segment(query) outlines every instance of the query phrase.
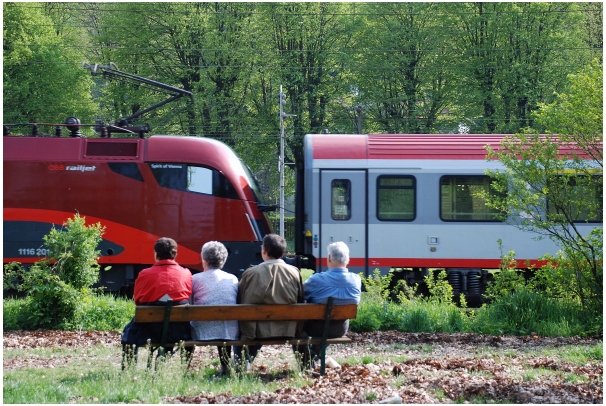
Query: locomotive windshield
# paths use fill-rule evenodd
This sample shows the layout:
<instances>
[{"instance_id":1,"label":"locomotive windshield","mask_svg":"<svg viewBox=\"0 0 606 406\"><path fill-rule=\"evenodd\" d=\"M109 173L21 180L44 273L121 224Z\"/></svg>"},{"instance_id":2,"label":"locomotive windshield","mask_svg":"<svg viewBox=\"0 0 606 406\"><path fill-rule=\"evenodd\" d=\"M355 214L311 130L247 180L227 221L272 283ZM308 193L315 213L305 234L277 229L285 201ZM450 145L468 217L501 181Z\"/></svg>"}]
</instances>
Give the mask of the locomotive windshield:
<instances>
[{"instance_id":1,"label":"locomotive windshield","mask_svg":"<svg viewBox=\"0 0 606 406\"><path fill-rule=\"evenodd\" d=\"M205 194L232 199L238 199L238 195L234 187L225 176L215 169L198 166L179 163L149 163L150 168L159 185L163 187L181 191Z\"/></svg>"},{"instance_id":2,"label":"locomotive windshield","mask_svg":"<svg viewBox=\"0 0 606 406\"><path fill-rule=\"evenodd\" d=\"M255 176L247 165L241 160L240 161L241 163L245 173L246 173L248 180L248 182L253 192L256 202L263 204L261 190L260 192L260 187L257 180Z\"/></svg>"}]
</instances>

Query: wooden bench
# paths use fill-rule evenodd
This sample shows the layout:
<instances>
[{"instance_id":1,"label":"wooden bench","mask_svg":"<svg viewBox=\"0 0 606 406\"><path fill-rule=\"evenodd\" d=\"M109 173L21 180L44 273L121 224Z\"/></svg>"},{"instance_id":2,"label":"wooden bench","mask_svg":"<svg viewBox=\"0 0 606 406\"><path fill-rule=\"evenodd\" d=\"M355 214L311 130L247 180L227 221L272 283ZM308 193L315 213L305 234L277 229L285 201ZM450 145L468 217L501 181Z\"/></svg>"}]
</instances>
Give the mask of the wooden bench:
<instances>
[{"instance_id":1,"label":"wooden bench","mask_svg":"<svg viewBox=\"0 0 606 406\"><path fill-rule=\"evenodd\" d=\"M136 306L134 321L138 323L163 322L162 338L160 343L151 343L152 348L158 347L161 355L167 347L176 347L180 345L184 347L203 346L240 346L285 344L304 345L320 344L321 348L320 358L321 362L321 375L325 374L325 361L326 345L331 344L348 344L352 340L345 336L337 338L327 338L328 325L331 320L355 319L357 312L357 304L333 305L333 298L329 298L327 304L293 304L287 305L275 304L256 305L252 304L216 305L173 305L172 301L168 300L166 306ZM169 322L210 321L228 321L228 320L251 321L286 321L325 320L324 337L292 338L288 339L280 338L229 341L225 340L201 341L185 341L178 343L167 343L167 338Z\"/></svg>"}]
</instances>

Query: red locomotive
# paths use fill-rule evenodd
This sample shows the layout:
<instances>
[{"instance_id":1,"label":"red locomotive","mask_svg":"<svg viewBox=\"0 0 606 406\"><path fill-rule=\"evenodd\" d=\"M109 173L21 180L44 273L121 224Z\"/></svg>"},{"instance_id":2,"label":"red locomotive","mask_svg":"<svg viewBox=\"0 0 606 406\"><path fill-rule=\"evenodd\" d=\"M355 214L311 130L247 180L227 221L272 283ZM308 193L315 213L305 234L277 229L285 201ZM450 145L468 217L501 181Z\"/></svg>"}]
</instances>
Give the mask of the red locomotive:
<instances>
[{"instance_id":1,"label":"red locomotive","mask_svg":"<svg viewBox=\"0 0 606 406\"><path fill-rule=\"evenodd\" d=\"M131 284L139 271L153 262L153 242L163 236L174 238L179 244L178 262L194 271L201 270L200 249L205 242L215 240L224 242L230 253L226 268L237 274L261 257L259 240L271 229L259 200L256 182L247 167L227 145L208 138L176 136L152 136L146 139L58 137L4 136L4 262L18 261L28 265L46 254L41 242L53 225L59 226L78 211L90 223L101 222L107 229L100 247L101 253L100 264L113 266L109 271L102 271L100 284L114 291Z\"/></svg>"}]
</instances>

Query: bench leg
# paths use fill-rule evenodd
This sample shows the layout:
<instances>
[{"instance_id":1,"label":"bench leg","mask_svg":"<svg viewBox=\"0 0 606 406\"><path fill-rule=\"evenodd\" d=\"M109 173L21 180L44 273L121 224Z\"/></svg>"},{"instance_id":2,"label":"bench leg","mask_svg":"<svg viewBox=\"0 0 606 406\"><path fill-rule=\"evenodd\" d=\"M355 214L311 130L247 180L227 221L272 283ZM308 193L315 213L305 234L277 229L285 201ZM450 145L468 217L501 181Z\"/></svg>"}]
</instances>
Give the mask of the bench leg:
<instances>
[{"instance_id":1,"label":"bench leg","mask_svg":"<svg viewBox=\"0 0 606 406\"><path fill-rule=\"evenodd\" d=\"M301 370L303 371L311 369L312 371L315 367L314 362L315 351L314 353L313 345L305 344L301 344L297 345L293 344L292 347L296 360L299 365Z\"/></svg>"},{"instance_id":2,"label":"bench leg","mask_svg":"<svg viewBox=\"0 0 606 406\"><path fill-rule=\"evenodd\" d=\"M230 363L231 359L232 347L230 346L217 346L221 369L221 375L229 375L230 373L231 367Z\"/></svg>"},{"instance_id":3,"label":"bench leg","mask_svg":"<svg viewBox=\"0 0 606 406\"><path fill-rule=\"evenodd\" d=\"M122 370L137 364L138 354L138 346L134 345L126 344L122 344L122 360L121 364Z\"/></svg>"},{"instance_id":4,"label":"bench leg","mask_svg":"<svg viewBox=\"0 0 606 406\"><path fill-rule=\"evenodd\" d=\"M166 348L158 347L154 348L150 348L148 360L148 369L151 369L153 356L153 352L157 351L156 357L155 368L157 370L159 362L164 362L168 358L173 356L178 349L181 363L186 365L186 370L189 370L195 349L195 346L189 346L187 347L180 345L176 347L168 346Z\"/></svg>"},{"instance_id":5,"label":"bench leg","mask_svg":"<svg viewBox=\"0 0 606 406\"><path fill-rule=\"evenodd\" d=\"M195 346L192 346L188 347L181 347L180 355L181 357L181 364L185 363L186 365L187 371L190 368L194 353L195 349Z\"/></svg>"},{"instance_id":6,"label":"bench leg","mask_svg":"<svg viewBox=\"0 0 606 406\"><path fill-rule=\"evenodd\" d=\"M262 347L262 345L253 345L249 346L243 345L245 346L234 346L234 357L236 365L236 370L239 372L244 372L249 370L251 365L259 351Z\"/></svg>"}]
</instances>

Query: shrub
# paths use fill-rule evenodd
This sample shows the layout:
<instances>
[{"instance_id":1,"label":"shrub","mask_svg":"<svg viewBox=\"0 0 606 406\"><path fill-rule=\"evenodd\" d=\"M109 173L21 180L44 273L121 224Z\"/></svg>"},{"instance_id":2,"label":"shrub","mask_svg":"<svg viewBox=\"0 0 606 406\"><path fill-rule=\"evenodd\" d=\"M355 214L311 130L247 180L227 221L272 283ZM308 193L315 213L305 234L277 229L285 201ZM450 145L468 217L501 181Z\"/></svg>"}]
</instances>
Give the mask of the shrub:
<instances>
[{"instance_id":1,"label":"shrub","mask_svg":"<svg viewBox=\"0 0 606 406\"><path fill-rule=\"evenodd\" d=\"M85 219L76 214L73 219L68 219L61 230L53 229L43 238L49 253L49 257L36 262L27 270L20 264L13 262L4 266L4 289L15 289L26 294L29 299L24 306L24 313L17 318L23 329L50 328L69 329L73 324L78 306L86 296L91 294L90 287L99 279L99 266L96 261L99 252L95 250L104 230L99 224L85 227Z\"/></svg>"},{"instance_id":2,"label":"shrub","mask_svg":"<svg viewBox=\"0 0 606 406\"><path fill-rule=\"evenodd\" d=\"M427 300L433 303L437 303L442 304L449 305L453 303L453 289L448 281L446 271L442 270L438 274L435 279L431 274L424 277L424 279L430 295Z\"/></svg>"},{"instance_id":3,"label":"shrub","mask_svg":"<svg viewBox=\"0 0 606 406\"><path fill-rule=\"evenodd\" d=\"M30 329L43 328L57 328L62 329L69 328L70 321L74 319L75 314L80 295L78 291L63 281L55 274L48 271L46 260L33 265L25 275L24 284L28 287L27 294L31 299L27 308L26 327Z\"/></svg>"},{"instance_id":4,"label":"shrub","mask_svg":"<svg viewBox=\"0 0 606 406\"><path fill-rule=\"evenodd\" d=\"M350 330L357 332L365 332L380 331L382 324L381 316L383 312L383 303L376 300L371 300L364 292L358 309L357 318L350 320Z\"/></svg>"},{"instance_id":5,"label":"shrub","mask_svg":"<svg viewBox=\"0 0 606 406\"><path fill-rule=\"evenodd\" d=\"M601 316L603 312L603 271L602 230L596 228L586 237L582 239L578 236L575 240L576 246L568 245L554 256L546 256L542 258L550 262L536 272L535 281L551 296L578 302L585 312L599 320L601 325Z\"/></svg>"},{"instance_id":6,"label":"shrub","mask_svg":"<svg viewBox=\"0 0 606 406\"><path fill-rule=\"evenodd\" d=\"M390 293L389 288L393 274L391 270L387 275L381 275L380 269L374 269L373 274L366 277L361 273L359 274L361 278L364 289L367 295L371 297L380 301L384 301L388 299Z\"/></svg>"},{"instance_id":7,"label":"shrub","mask_svg":"<svg viewBox=\"0 0 606 406\"><path fill-rule=\"evenodd\" d=\"M492 283L488 284L485 294L485 298L489 301L493 301L517 291L526 288L527 284L523 274L517 267L518 265L516 260L514 251L510 251L506 254L502 254L499 270L493 272L494 279ZM501 248L501 240L498 240L499 246Z\"/></svg>"},{"instance_id":8,"label":"shrub","mask_svg":"<svg viewBox=\"0 0 606 406\"><path fill-rule=\"evenodd\" d=\"M49 256L54 262L52 269L58 276L60 280L76 289L88 288L99 281L99 265L97 261L100 251L95 249L101 240L104 229L99 223L88 226L85 225L85 219L76 213L73 219L68 219L63 225L64 229L51 229L48 235L44 236L44 245L49 249Z\"/></svg>"}]
</instances>

